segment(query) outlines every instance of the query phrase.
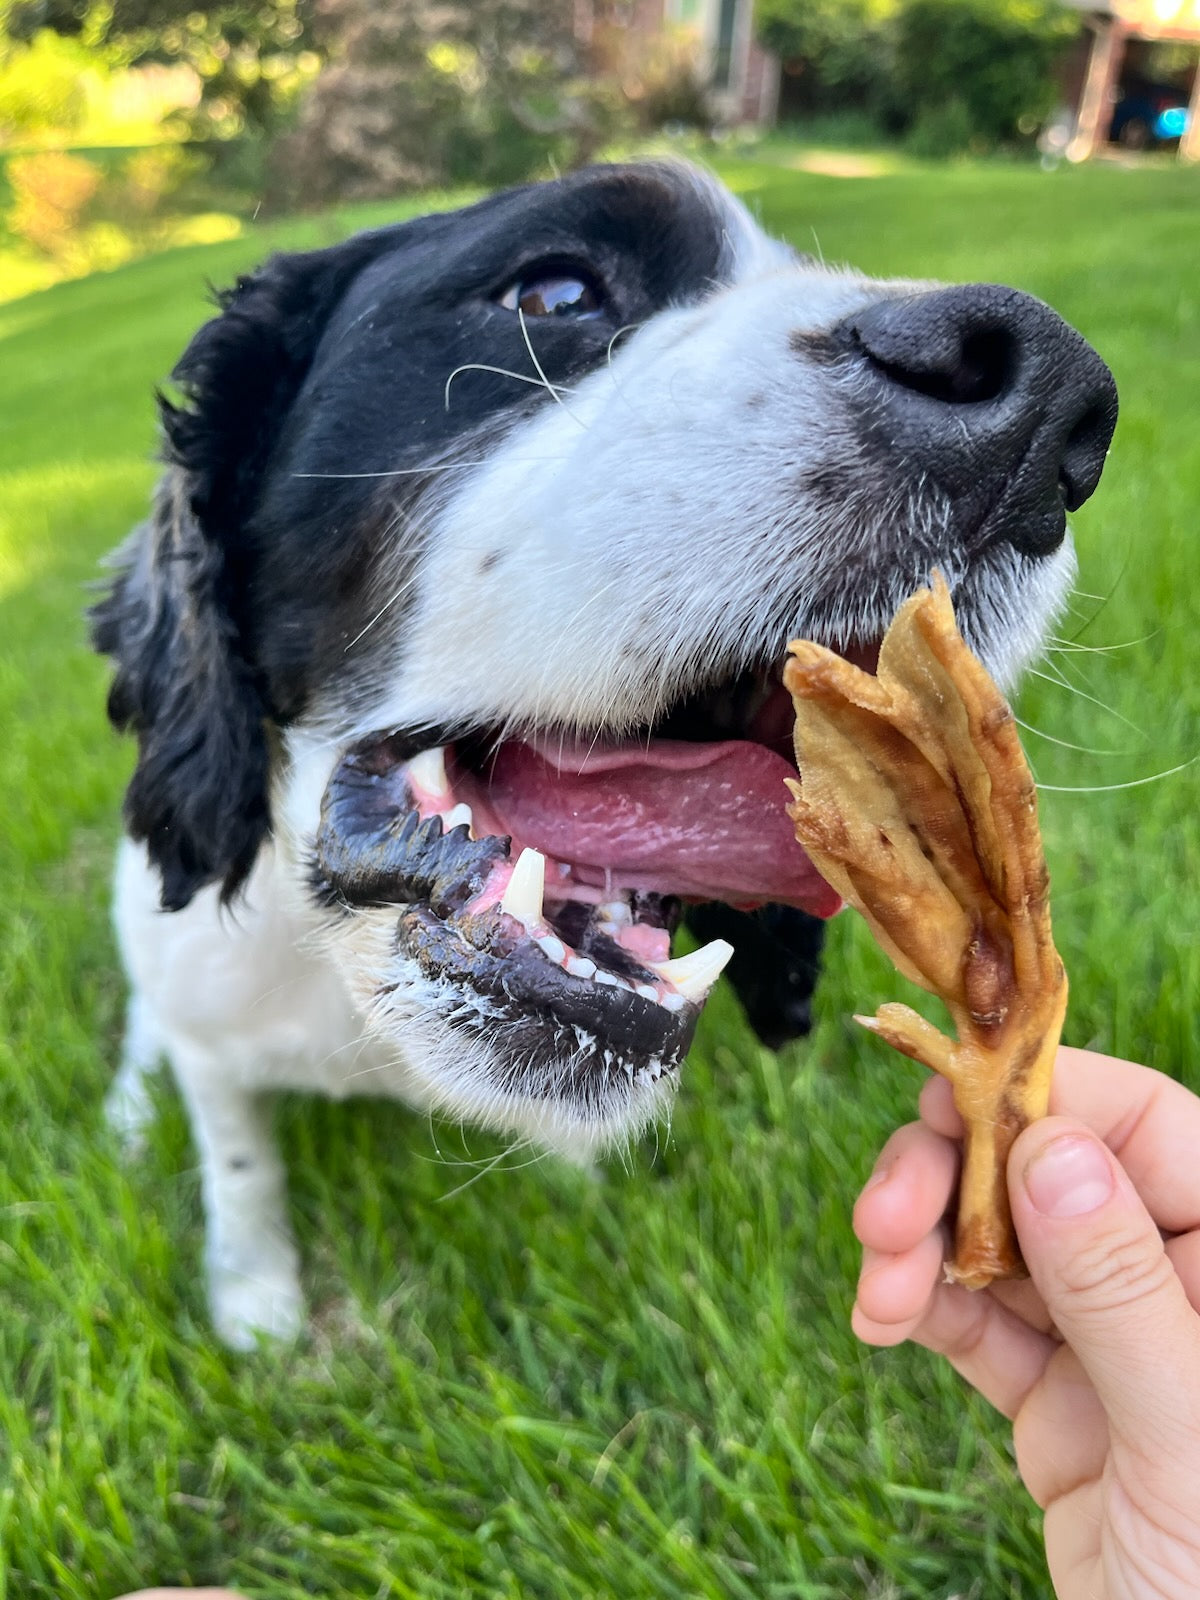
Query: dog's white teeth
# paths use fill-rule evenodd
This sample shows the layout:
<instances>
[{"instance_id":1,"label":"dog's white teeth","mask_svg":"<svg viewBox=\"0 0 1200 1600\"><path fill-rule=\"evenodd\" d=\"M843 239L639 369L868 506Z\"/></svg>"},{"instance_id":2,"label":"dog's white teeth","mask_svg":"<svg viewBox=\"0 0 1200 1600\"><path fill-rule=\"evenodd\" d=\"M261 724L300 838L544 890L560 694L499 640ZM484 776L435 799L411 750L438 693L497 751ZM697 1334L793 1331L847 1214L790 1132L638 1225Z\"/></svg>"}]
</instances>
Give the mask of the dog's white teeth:
<instances>
[{"instance_id":1,"label":"dog's white teeth","mask_svg":"<svg viewBox=\"0 0 1200 1600\"><path fill-rule=\"evenodd\" d=\"M654 986L637 982L634 986L634 992L644 998L648 999L657 1003L658 999L658 993Z\"/></svg>"},{"instance_id":2,"label":"dog's white teeth","mask_svg":"<svg viewBox=\"0 0 1200 1600\"><path fill-rule=\"evenodd\" d=\"M465 823L471 829L473 822L473 816L471 808L466 802L460 802L441 815L444 834L454 827Z\"/></svg>"},{"instance_id":3,"label":"dog's white teeth","mask_svg":"<svg viewBox=\"0 0 1200 1600\"><path fill-rule=\"evenodd\" d=\"M596 963L585 957L573 956L566 961L565 970L571 975L585 979L590 979L597 973Z\"/></svg>"},{"instance_id":4,"label":"dog's white teeth","mask_svg":"<svg viewBox=\"0 0 1200 1600\"><path fill-rule=\"evenodd\" d=\"M537 938L535 941L551 962L557 965L562 964L566 951L564 943L554 935L546 935Z\"/></svg>"},{"instance_id":5,"label":"dog's white teeth","mask_svg":"<svg viewBox=\"0 0 1200 1600\"><path fill-rule=\"evenodd\" d=\"M545 877L545 857L535 849L527 848L522 850L500 902L501 910L524 924L527 928L541 920Z\"/></svg>"},{"instance_id":6,"label":"dog's white teeth","mask_svg":"<svg viewBox=\"0 0 1200 1600\"><path fill-rule=\"evenodd\" d=\"M610 902L600 904L597 909L598 916L605 922L616 928L629 926L632 922L632 914L630 908L624 900L615 900Z\"/></svg>"},{"instance_id":7,"label":"dog's white teeth","mask_svg":"<svg viewBox=\"0 0 1200 1600\"><path fill-rule=\"evenodd\" d=\"M407 770L410 781L434 799L447 799L451 793L446 771L443 747L436 747L420 753L409 761Z\"/></svg>"},{"instance_id":8,"label":"dog's white teeth","mask_svg":"<svg viewBox=\"0 0 1200 1600\"><path fill-rule=\"evenodd\" d=\"M695 1002L702 1000L713 986L733 954L733 946L725 940L714 940L692 953L654 966L653 970L687 1000Z\"/></svg>"},{"instance_id":9,"label":"dog's white teeth","mask_svg":"<svg viewBox=\"0 0 1200 1600\"><path fill-rule=\"evenodd\" d=\"M595 981L598 985L632 991L633 986L626 980L601 969L596 971Z\"/></svg>"},{"instance_id":10,"label":"dog's white teeth","mask_svg":"<svg viewBox=\"0 0 1200 1600\"><path fill-rule=\"evenodd\" d=\"M672 991L659 998L659 1003L670 1012L679 1012L687 1002L685 996L678 992Z\"/></svg>"}]
</instances>

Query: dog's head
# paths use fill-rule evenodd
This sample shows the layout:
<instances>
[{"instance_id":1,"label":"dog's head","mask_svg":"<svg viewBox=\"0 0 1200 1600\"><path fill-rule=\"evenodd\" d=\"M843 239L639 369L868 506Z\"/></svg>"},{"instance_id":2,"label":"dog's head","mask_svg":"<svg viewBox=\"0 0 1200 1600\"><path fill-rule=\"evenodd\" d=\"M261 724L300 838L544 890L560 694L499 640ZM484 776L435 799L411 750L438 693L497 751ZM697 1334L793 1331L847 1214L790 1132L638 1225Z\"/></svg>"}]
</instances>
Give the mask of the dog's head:
<instances>
[{"instance_id":1,"label":"dog's head","mask_svg":"<svg viewBox=\"0 0 1200 1600\"><path fill-rule=\"evenodd\" d=\"M185 404L163 407L168 467L153 518L128 544L112 595L97 610L96 641L118 661L110 711L141 743L126 818L162 873L164 907L179 908L207 884L235 892L272 829L326 917L331 949L377 1031L395 1039L424 1098L452 1112L584 1151L631 1132L661 1109L728 946L719 941L678 962L667 958L681 899L743 907L769 901L828 916L837 902L793 843L783 807L791 717L778 672L789 637L818 638L868 665L895 607L938 566L949 580L965 636L996 675L1009 683L1036 651L1073 575L1065 519L1096 487L1116 416L1114 385L1094 351L1046 306L1009 288L878 281L828 268L769 239L718 184L684 166L604 167L269 263L225 296L176 369Z\"/></svg>"}]
</instances>

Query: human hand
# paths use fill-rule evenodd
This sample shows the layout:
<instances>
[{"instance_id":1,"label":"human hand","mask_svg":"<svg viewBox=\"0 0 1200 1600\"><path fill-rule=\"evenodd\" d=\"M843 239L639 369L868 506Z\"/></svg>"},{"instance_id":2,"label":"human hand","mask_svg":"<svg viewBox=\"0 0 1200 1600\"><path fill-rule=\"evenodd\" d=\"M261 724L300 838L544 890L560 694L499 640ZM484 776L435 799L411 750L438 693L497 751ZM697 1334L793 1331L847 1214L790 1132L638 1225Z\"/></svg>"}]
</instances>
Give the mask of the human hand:
<instances>
[{"instance_id":1,"label":"human hand","mask_svg":"<svg viewBox=\"0 0 1200 1600\"><path fill-rule=\"evenodd\" d=\"M202 1589L154 1588L142 1590L116 1598L119 1600L176 1600L182 1596L189 1600L244 1600L231 1590L206 1588Z\"/></svg>"},{"instance_id":2,"label":"human hand","mask_svg":"<svg viewBox=\"0 0 1200 1600\"><path fill-rule=\"evenodd\" d=\"M942 1263L950 1251L942 1220L955 1186L962 1129L948 1083L933 1077L920 1095L921 1120L892 1135L855 1207L854 1227L865 1251L851 1325L865 1343L888 1346L910 1339L943 1356L1013 1423L1017 1465L1027 1488L1045 1512L1044 1533L1050 1574L1059 1600L1182 1600L1200 1595L1200 1098L1151 1069L1084 1051L1059 1051L1048 1118L1026 1129L1014 1145L1007 1173L1014 1220L1032 1280L973 1292L942 1281Z\"/></svg>"}]
</instances>

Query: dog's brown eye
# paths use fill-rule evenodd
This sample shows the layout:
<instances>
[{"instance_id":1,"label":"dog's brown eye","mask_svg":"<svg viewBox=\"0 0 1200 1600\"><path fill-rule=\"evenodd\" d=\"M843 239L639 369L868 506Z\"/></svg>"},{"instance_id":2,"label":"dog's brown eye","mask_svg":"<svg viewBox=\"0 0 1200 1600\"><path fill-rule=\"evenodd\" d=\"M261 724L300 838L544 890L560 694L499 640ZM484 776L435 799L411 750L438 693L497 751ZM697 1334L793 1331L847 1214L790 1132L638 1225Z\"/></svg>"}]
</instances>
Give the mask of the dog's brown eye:
<instances>
[{"instance_id":1,"label":"dog's brown eye","mask_svg":"<svg viewBox=\"0 0 1200 1600\"><path fill-rule=\"evenodd\" d=\"M565 273L550 272L517 280L500 297L499 304L508 310L518 310L527 317L564 316L584 316L597 313L601 307L600 296L594 284L582 277Z\"/></svg>"}]
</instances>

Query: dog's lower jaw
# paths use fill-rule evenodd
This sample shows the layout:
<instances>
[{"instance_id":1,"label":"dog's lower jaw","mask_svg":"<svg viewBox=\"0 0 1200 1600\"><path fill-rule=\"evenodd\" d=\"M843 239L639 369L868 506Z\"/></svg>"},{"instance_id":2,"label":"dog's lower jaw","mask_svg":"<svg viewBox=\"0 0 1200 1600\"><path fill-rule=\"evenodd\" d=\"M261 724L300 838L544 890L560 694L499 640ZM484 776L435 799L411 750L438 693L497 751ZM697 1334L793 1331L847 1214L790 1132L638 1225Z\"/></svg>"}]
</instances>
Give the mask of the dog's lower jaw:
<instances>
[{"instance_id":1,"label":"dog's lower jaw","mask_svg":"<svg viewBox=\"0 0 1200 1600\"><path fill-rule=\"evenodd\" d=\"M618 1059L607 1062L585 1039L563 1040L555 1069L536 1078L523 1054L520 1030L509 1016L491 1018L487 998L461 990L447 992L410 960L398 959L395 946L396 907L359 912L328 929L325 944L370 1032L382 1047L403 1057L406 1080L403 1096L409 1103L451 1119L490 1130L584 1167L607 1151L626 1146L667 1112L679 1080L678 1062L648 1061L636 1071L625 1071Z\"/></svg>"}]
</instances>

